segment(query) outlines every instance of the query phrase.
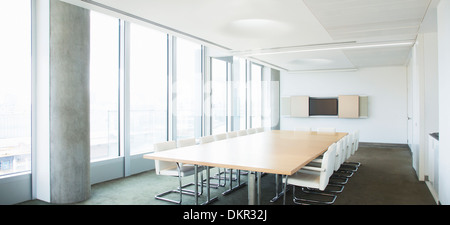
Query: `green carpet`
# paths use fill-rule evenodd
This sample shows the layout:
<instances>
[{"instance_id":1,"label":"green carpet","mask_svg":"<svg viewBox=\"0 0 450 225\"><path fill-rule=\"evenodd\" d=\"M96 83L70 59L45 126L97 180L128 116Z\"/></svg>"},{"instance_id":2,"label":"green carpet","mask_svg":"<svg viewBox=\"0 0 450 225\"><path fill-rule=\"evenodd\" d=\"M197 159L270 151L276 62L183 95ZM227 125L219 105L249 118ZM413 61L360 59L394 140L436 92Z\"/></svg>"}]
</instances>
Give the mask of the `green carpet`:
<instances>
[{"instance_id":1,"label":"green carpet","mask_svg":"<svg viewBox=\"0 0 450 225\"><path fill-rule=\"evenodd\" d=\"M411 165L411 154L408 148L400 147L360 146L359 150L348 160L361 162L361 166L348 181L342 193L338 194L334 205L434 205L435 202L424 182L419 181ZM178 181L176 177L157 176L153 170L128 177L96 184L92 186L90 199L76 205L175 205L171 203L155 199L154 195L168 190L177 188ZM210 191L212 197L217 196L218 200L213 205L247 205L247 187L243 187L224 197L221 193L229 188L227 180L226 187L221 187ZM275 195L275 175L267 174L261 178L261 205L282 205L282 198L274 203L269 202ZM193 205L195 200L193 196L184 195L182 205ZM43 205L49 204L38 200L33 200L21 203L23 205ZM292 205L292 191L289 191L286 197L286 204ZM206 201L206 186L203 195L199 197L199 203ZM193 177L187 177L183 179L183 185L193 181ZM179 199L179 194L170 194L165 197ZM247 182L247 175L241 175L241 182ZM217 172L217 167L210 172Z\"/></svg>"}]
</instances>

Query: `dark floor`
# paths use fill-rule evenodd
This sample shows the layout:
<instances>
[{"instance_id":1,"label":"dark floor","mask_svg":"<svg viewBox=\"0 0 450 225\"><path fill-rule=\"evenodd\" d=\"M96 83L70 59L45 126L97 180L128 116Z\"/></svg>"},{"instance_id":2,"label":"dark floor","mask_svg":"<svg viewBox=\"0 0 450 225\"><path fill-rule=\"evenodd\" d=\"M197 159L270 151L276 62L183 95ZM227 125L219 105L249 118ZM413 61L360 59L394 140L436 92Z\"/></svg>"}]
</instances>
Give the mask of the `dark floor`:
<instances>
[{"instance_id":1,"label":"dark floor","mask_svg":"<svg viewBox=\"0 0 450 225\"><path fill-rule=\"evenodd\" d=\"M334 205L432 205L436 204L425 183L418 180L411 165L411 154L408 148L402 147L386 147L361 145L359 149L349 160L360 162L361 166L348 181L344 188L342 193L338 194ZM177 178L154 175L154 171L150 171L128 177L93 185L91 191L91 198L77 204L82 205L172 205L174 204L154 199L155 194L178 187ZM224 197L221 193L227 189L229 185L216 189L211 189L211 196L218 196L219 200L212 204L216 205L247 205L247 188L244 187ZM282 198L274 203L269 202L275 195L275 180L273 174L266 174L261 181L262 205L282 205ZM194 196L184 196L182 205L194 205ZM37 200L20 203L24 205L48 204ZM289 191L286 197L286 204L292 205L292 191ZM203 202L207 198L205 193L199 198L199 202ZM192 176L182 180L186 183L193 181ZM169 198L178 199L178 194L170 194ZM241 180L245 182L248 176L242 176ZM216 172L217 168L211 171Z\"/></svg>"}]
</instances>

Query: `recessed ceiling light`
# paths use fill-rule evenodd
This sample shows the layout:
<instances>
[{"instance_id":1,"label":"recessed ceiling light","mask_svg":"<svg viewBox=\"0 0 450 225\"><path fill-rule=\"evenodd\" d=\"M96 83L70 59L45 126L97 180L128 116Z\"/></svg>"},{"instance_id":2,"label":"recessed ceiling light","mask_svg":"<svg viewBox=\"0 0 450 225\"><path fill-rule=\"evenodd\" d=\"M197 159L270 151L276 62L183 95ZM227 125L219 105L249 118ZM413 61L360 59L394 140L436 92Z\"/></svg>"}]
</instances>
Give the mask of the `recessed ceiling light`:
<instances>
[{"instance_id":1,"label":"recessed ceiling light","mask_svg":"<svg viewBox=\"0 0 450 225\"><path fill-rule=\"evenodd\" d=\"M305 46L297 46L284 48L270 49L264 49L245 51L238 52L234 52L234 55L245 56L265 55L278 54L294 53L307 52L328 51L333 50L359 49L371 48L390 47L412 46L416 42L413 40L405 40L403 41L382 42L360 43L345 43L339 44L341 43L322 44Z\"/></svg>"}]
</instances>

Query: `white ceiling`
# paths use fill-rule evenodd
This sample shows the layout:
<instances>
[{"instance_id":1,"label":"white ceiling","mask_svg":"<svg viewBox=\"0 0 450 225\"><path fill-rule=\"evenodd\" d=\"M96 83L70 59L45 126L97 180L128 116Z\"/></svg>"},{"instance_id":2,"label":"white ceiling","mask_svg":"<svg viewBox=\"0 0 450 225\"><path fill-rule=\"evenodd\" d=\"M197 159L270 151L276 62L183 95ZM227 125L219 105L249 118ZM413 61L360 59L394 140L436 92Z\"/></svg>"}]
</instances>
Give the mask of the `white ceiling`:
<instances>
[{"instance_id":1,"label":"white ceiling","mask_svg":"<svg viewBox=\"0 0 450 225\"><path fill-rule=\"evenodd\" d=\"M217 47L231 55L247 57L282 70L297 71L348 69L375 66L405 65L411 48L420 30L433 30L423 26L433 27L433 21L421 24L428 12L432 12L437 0L225 0L68 0L64 0L87 8L110 12L116 16L141 22L173 34L194 40L211 47Z\"/></svg>"}]
</instances>

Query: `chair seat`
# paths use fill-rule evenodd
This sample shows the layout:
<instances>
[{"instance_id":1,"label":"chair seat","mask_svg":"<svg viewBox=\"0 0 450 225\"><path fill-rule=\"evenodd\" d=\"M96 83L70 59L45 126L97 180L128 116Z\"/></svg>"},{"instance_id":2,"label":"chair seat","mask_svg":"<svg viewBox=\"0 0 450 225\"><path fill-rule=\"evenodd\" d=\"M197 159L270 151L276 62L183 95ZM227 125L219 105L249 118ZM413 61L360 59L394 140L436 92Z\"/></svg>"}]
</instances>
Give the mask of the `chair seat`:
<instances>
[{"instance_id":1,"label":"chair seat","mask_svg":"<svg viewBox=\"0 0 450 225\"><path fill-rule=\"evenodd\" d=\"M194 167L193 165L189 165L185 164L181 167L180 168L180 176L182 177L189 176L194 174ZM174 176L178 176L178 171L177 167L172 167L174 168L165 169L160 171L160 175ZM197 173L203 171L203 167L200 167L199 165Z\"/></svg>"},{"instance_id":2,"label":"chair seat","mask_svg":"<svg viewBox=\"0 0 450 225\"><path fill-rule=\"evenodd\" d=\"M298 186L313 188L319 189L320 179L320 172L314 171L303 170L299 170L298 172L288 177L288 184ZM285 182L285 178L284 177L283 182Z\"/></svg>"}]
</instances>

